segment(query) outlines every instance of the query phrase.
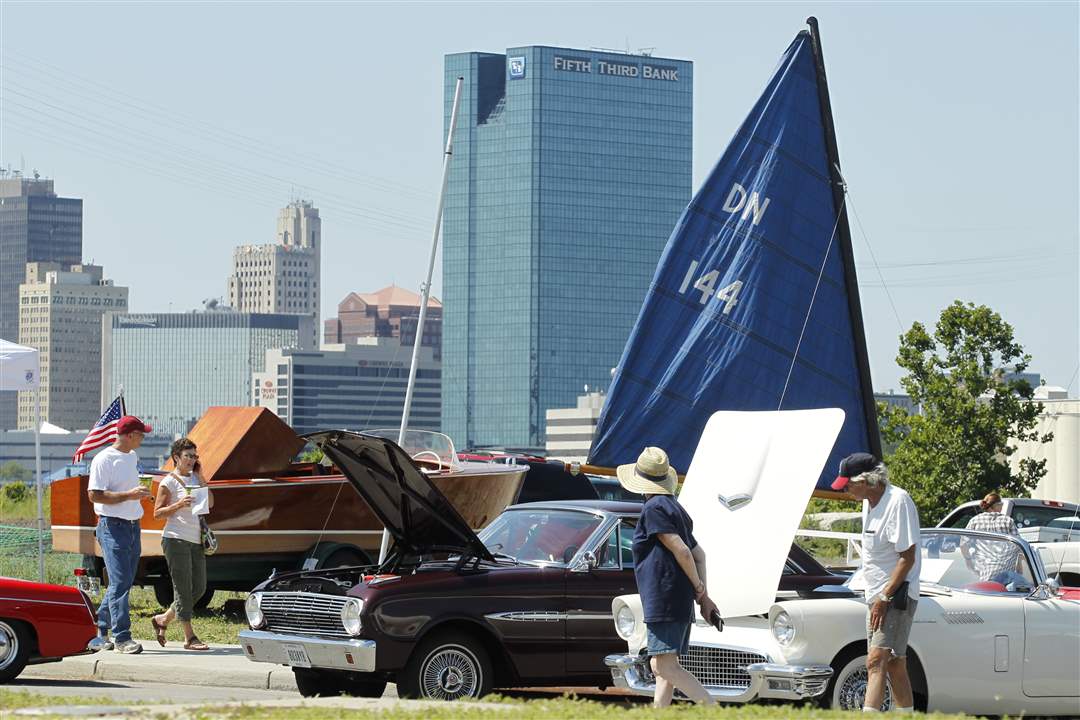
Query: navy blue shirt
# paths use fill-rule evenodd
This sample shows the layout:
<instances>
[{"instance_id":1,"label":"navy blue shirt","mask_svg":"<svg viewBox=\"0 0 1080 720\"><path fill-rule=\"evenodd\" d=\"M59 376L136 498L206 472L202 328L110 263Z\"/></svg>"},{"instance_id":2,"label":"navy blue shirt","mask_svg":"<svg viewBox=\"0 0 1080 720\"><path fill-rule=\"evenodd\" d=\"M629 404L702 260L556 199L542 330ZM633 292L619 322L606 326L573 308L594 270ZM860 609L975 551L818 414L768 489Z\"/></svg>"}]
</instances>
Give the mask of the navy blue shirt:
<instances>
[{"instance_id":1,"label":"navy blue shirt","mask_svg":"<svg viewBox=\"0 0 1080 720\"><path fill-rule=\"evenodd\" d=\"M693 618L694 587L674 556L657 537L662 534L677 534L691 550L698 544L692 533L693 522L681 505L671 495L655 495L648 497L642 509L633 540L633 553L635 565L635 578L643 606L645 622L690 622Z\"/></svg>"}]
</instances>

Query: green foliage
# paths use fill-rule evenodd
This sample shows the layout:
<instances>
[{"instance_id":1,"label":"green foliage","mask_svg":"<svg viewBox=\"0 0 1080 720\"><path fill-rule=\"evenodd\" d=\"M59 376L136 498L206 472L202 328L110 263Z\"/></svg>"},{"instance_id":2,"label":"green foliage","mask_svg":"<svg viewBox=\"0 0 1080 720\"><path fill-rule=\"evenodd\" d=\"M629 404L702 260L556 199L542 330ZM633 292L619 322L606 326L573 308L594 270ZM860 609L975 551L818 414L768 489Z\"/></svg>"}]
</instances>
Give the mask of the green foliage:
<instances>
[{"instance_id":1,"label":"green foliage","mask_svg":"<svg viewBox=\"0 0 1080 720\"><path fill-rule=\"evenodd\" d=\"M5 500L15 503L23 502L30 494L30 490L26 483L22 481L14 481L3 486L3 493Z\"/></svg>"},{"instance_id":2,"label":"green foliage","mask_svg":"<svg viewBox=\"0 0 1080 720\"><path fill-rule=\"evenodd\" d=\"M299 462L306 463L318 463L322 461L325 455L320 447L308 446L310 447L299 455Z\"/></svg>"},{"instance_id":3,"label":"green foliage","mask_svg":"<svg viewBox=\"0 0 1080 720\"><path fill-rule=\"evenodd\" d=\"M1008 497L1027 496L1045 473L1045 460L1021 459L1016 470L1011 469L1008 458L1016 452L1015 441L1049 442L1054 437L1049 433L1040 435L1035 429L1043 404L1032 401L1034 390L1025 380L1005 380L1006 372L1023 372L1031 359L1014 339L1012 327L988 307L957 301L943 310L932 335L920 322L901 336L897 363L908 372L900 382L922 412L912 416L900 408L878 405L884 443L896 449L886 458L892 481L910 492L919 509L922 525L933 525L957 505L992 491Z\"/></svg>"},{"instance_id":4,"label":"green foliage","mask_svg":"<svg viewBox=\"0 0 1080 720\"><path fill-rule=\"evenodd\" d=\"M0 465L0 484L15 482L21 482L25 484L31 484L33 477L32 472L24 467L16 461L12 460Z\"/></svg>"}]
</instances>

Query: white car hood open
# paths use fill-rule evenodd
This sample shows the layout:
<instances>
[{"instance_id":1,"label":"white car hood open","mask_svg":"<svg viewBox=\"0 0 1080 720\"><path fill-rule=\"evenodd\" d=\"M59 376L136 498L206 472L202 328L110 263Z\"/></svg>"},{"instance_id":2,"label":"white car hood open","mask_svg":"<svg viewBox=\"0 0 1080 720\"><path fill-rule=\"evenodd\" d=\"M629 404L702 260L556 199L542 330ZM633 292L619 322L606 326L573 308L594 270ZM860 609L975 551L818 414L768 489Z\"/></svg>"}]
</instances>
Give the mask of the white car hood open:
<instances>
[{"instance_id":1,"label":"white car hood open","mask_svg":"<svg viewBox=\"0 0 1080 720\"><path fill-rule=\"evenodd\" d=\"M706 552L708 591L724 618L765 613L774 601L788 551L805 509L846 416L838 407L825 409L769 412L717 412L709 419L698 445L678 499L694 521L694 535Z\"/></svg>"}]
</instances>

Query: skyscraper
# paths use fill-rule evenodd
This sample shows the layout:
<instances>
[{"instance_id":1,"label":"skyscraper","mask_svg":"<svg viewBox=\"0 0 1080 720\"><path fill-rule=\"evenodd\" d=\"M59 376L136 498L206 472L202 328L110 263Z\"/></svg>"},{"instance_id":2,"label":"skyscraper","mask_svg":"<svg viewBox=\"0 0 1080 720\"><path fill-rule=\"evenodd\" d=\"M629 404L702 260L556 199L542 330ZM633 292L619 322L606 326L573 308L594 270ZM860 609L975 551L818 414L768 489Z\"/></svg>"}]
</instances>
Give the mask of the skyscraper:
<instances>
[{"instance_id":1,"label":"skyscraper","mask_svg":"<svg viewBox=\"0 0 1080 720\"><path fill-rule=\"evenodd\" d=\"M323 344L355 344L359 338L382 337L398 338L402 346L411 346L415 340L421 302L420 294L392 285L372 293L351 293L338 304L338 316L324 321ZM437 298L429 297L422 342L422 346L432 346L435 360L441 360L441 341L442 305Z\"/></svg>"},{"instance_id":2,"label":"skyscraper","mask_svg":"<svg viewBox=\"0 0 1080 720\"><path fill-rule=\"evenodd\" d=\"M34 178L0 176L0 338L17 341L19 334L19 286L25 279L26 263L37 261L56 262L70 265L80 263L82 256L82 199L57 197L53 180L40 178L35 174ZM0 392L0 428L14 428L16 424L16 392Z\"/></svg>"},{"instance_id":3,"label":"skyscraper","mask_svg":"<svg viewBox=\"0 0 1080 720\"><path fill-rule=\"evenodd\" d=\"M692 62L613 52L533 46L508 49L505 54L471 52L445 56L444 132L448 127L455 79L465 78L446 201L443 260L443 429L460 446L542 447L546 409L572 406L582 385L605 389L637 315L663 246L691 195L692 106Z\"/></svg>"},{"instance_id":4,"label":"skyscraper","mask_svg":"<svg viewBox=\"0 0 1080 720\"><path fill-rule=\"evenodd\" d=\"M19 287L20 343L39 350L41 388L35 391L18 393L18 428L33 429L35 421L35 392L39 393L42 419L69 430L90 429L100 416L105 405L101 398L101 341L102 317L105 312L127 312L128 288L114 285L113 281L104 279L101 266L34 262L26 264L26 281Z\"/></svg>"},{"instance_id":5,"label":"skyscraper","mask_svg":"<svg viewBox=\"0 0 1080 720\"><path fill-rule=\"evenodd\" d=\"M321 221L318 210L310 201L293 201L278 213L276 244L240 246L234 249L232 272L228 281L229 304L236 311L250 313L279 313L309 315L313 317L311 346L317 347L320 310L320 289Z\"/></svg>"}]
</instances>

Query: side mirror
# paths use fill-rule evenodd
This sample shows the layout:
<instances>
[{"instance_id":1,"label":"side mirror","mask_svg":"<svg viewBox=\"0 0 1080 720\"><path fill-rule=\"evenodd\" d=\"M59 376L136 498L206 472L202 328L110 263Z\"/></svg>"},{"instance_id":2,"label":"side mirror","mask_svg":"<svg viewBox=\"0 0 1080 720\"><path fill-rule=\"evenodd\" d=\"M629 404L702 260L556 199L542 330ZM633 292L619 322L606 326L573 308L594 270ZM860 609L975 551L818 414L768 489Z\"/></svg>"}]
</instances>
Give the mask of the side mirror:
<instances>
[{"instance_id":1,"label":"side mirror","mask_svg":"<svg viewBox=\"0 0 1080 720\"><path fill-rule=\"evenodd\" d=\"M598 563L596 556L592 551L585 551L580 558L571 568L571 572L580 573L587 572L596 567L597 567Z\"/></svg>"}]
</instances>

